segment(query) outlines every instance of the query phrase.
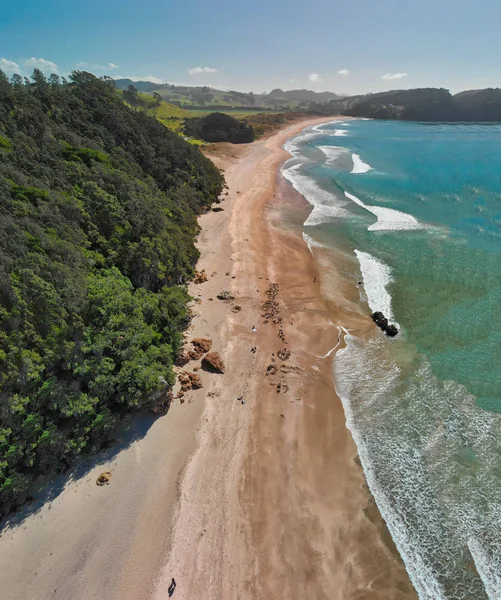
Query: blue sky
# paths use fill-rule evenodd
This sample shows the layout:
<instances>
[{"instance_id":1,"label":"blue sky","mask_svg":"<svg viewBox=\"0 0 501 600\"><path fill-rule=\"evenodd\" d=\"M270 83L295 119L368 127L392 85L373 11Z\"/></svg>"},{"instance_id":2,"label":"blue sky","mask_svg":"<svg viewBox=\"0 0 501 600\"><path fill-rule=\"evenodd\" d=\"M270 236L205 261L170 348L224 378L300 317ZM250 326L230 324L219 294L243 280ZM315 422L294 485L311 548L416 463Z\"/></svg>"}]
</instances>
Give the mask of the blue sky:
<instances>
[{"instance_id":1,"label":"blue sky","mask_svg":"<svg viewBox=\"0 0 501 600\"><path fill-rule=\"evenodd\" d=\"M75 68L83 68L97 74L156 79L169 82L260 92L277 87L288 89L299 88L354 93L423 86L447 87L453 91L501 85L499 58L501 51L501 0L495 0L329 0L255 0L244 2L237 0L84 0L4 0L0 13L0 68L10 75L14 71L29 74L35 65L64 75Z\"/></svg>"}]
</instances>

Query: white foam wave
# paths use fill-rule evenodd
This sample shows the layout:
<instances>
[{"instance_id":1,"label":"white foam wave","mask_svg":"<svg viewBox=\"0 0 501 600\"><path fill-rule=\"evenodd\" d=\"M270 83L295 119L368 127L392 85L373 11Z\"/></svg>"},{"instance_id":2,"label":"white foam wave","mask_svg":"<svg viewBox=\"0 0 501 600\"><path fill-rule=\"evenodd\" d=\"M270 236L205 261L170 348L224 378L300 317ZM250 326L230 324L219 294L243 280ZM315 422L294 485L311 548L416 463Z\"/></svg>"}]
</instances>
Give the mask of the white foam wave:
<instances>
[{"instance_id":1,"label":"white foam wave","mask_svg":"<svg viewBox=\"0 0 501 600\"><path fill-rule=\"evenodd\" d=\"M344 207L345 203L335 196L322 188L311 178L302 174L298 170L303 165L295 165L291 167L283 169L283 175L293 186L313 207L312 211L305 222L303 226L313 226L329 222L336 218L347 216L348 213Z\"/></svg>"},{"instance_id":2,"label":"white foam wave","mask_svg":"<svg viewBox=\"0 0 501 600\"><path fill-rule=\"evenodd\" d=\"M375 335L368 340L346 335L346 347L337 352L334 364L336 390L343 404L347 425L352 433L369 486L421 600L501 599L501 534L499 490L497 471L501 437L499 416L481 410L465 388L451 381L439 381L433 374L428 360L413 354L413 367L397 358L402 356L401 348L394 354L385 336ZM458 460L466 448L474 448L474 461Z\"/></svg>"},{"instance_id":3,"label":"white foam wave","mask_svg":"<svg viewBox=\"0 0 501 600\"><path fill-rule=\"evenodd\" d=\"M317 146L317 148L323 152L327 158L327 163L333 163L337 161L342 155L347 153L349 151L345 148L336 146L329 146Z\"/></svg>"},{"instance_id":4,"label":"white foam wave","mask_svg":"<svg viewBox=\"0 0 501 600\"><path fill-rule=\"evenodd\" d=\"M365 173L373 169L369 164L364 162L358 154L353 153L352 156L353 164L353 168L351 173L356 174Z\"/></svg>"},{"instance_id":5,"label":"white foam wave","mask_svg":"<svg viewBox=\"0 0 501 600\"><path fill-rule=\"evenodd\" d=\"M366 293L368 304L372 312L381 311L388 320L393 322L392 300L387 288L392 279L390 268L384 263L378 260L369 253L355 250L355 253L359 262L365 291Z\"/></svg>"},{"instance_id":6,"label":"white foam wave","mask_svg":"<svg viewBox=\"0 0 501 600\"><path fill-rule=\"evenodd\" d=\"M339 129L335 129L333 135L339 137L343 137L348 136L348 132L347 130Z\"/></svg>"},{"instance_id":7,"label":"white foam wave","mask_svg":"<svg viewBox=\"0 0 501 600\"><path fill-rule=\"evenodd\" d=\"M315 240L310 236L307 233L303 232L302 235L303 239L306 243L311 253L313 254L313 250L312 249L316 247L319 248L325 248L325 246L319 242Z\"/></svg>"},{"instance_id":8,"label":"white foam wave","mask_svg":"<svg viewBox=\"0 0 501 600\"><path fill-rule=\"evenodd\" d=\"M377 217L377 222L367 228L369 231L388 230L413 230L425 228L425 225L421 224L415 217L406 213L392 209L382 207L378 207L364 204L359 198L345 191L345 196L363 208Z\"/></svg>"}]
</instances>

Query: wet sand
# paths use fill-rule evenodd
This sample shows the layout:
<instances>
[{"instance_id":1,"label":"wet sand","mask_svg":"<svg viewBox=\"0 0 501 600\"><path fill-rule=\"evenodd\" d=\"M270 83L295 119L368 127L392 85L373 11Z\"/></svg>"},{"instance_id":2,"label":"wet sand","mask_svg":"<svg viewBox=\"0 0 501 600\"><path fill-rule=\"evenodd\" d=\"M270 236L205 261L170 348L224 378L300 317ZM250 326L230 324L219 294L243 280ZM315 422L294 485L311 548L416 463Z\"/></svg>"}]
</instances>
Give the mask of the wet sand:
<instances>
[{"instance_id":1,"label":"wet sand","mask_svg":"<svg viewBox=\"0 0 501 600\"><path fill-rule=\"evenodd\" d=\"M351 284L340 277L338 301L322 299L318 267L301 236L279 227L283 208L307 211L304 200L276 175L288 154L281 148L286 139L322 118L292 124L267 139L221 151L212 158L225 171L230 190L219 211L201 216L200 267L210 276L205 283L190 286L195 316L186 337L210 336L227 365L223 375L198 371L205 387L186 395L183 405L176 399L166 417L137 421L130 444L111 458L101 457L82 475L67 481L61 494L3 530L0 540L0 590L8 600L98 600L160 600L168 597L167 590L172 577L178 582L174 598L187 600L246 599L410 599L416 596L365 483L332 379L332 349L338 342L340 323L361 334L370 324L359 308ZM278 284L276 315L265 320L262 307L271 283ZM94 482L101 471L112 470L111 485L98 488ZM224 289L236 298L230 303L215 298ZM284 361L277 357L277 352L288 348L291 354Z\"/></svg>"}]
</instances>

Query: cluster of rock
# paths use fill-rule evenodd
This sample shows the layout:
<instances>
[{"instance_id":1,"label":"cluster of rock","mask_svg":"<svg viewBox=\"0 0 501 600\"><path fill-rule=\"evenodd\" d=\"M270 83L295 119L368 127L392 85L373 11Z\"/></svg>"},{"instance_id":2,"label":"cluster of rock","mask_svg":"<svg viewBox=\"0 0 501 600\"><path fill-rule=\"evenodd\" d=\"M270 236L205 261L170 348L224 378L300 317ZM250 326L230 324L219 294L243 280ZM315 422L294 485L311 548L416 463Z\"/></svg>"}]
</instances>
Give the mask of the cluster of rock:
<instances>
[{"instance_id":1,"label":"cluster of rock","mask_svg":"<svg viewBox=\"0 0 501 600\"><path fill-rule=\"evenodd\" d=\"M208 338L196 338L191 341L191 349L182 349L178 354L176 358L176 364L179 366L184 366L189 362L193 360L199 360L206 353L211 349L212 345L212 341Z\"/></svg>"},{"instance_id":2,"label":"cluster of rock","mask_svg":"<svg viewBox=\"0 0 501 600\"><path fill-rule=\"evenodd\" d=\"M399 331L395 325L389 323L388 319L384 315L381 311L377 311L372 314L372 319L379 328L386 333L389 337L393 337L397 335Z\"/></svg>"},{"instance_id":3,"label":"cluster of rock","mask_svg":"<svg viewBox=\"0 0 501 600\"><path fill-rule=\"evenodd\" d=\"M268 300L263 303L261 307L262 311L263 311L261 316L265 319L263 324L267 324L269 320L272 320L273 324L279 324L282 322L282 318L279 315L279 303L275 299L278 294L279 290L279 285L271 282L268 288L265 293L268 297Z\"/></svg>"},{"instance_id":4,"label":"cluster of rock","mask_svg":"<svg viewBox=\"0 0 501 600\"><path fill-rule=\"evenodd\" d=\"M183 371L179 373L178 379L181 385L181 391L184 393L192 389L199 389L203 387L203 385L200 376L195 372L191 372Z\"/></svg>"},{"instance_id":5,"label":"cluster of rock","mask_svg":"<svg viewBox=\"0 0 501 600\"><path fill-rule=\"evenodd\" d=\"M193 283L198 284L205 282L209 279L205 271L205 269L204 269L200 271L196 270L194 275L193 282Z\"/></svg>"}]
</instances>

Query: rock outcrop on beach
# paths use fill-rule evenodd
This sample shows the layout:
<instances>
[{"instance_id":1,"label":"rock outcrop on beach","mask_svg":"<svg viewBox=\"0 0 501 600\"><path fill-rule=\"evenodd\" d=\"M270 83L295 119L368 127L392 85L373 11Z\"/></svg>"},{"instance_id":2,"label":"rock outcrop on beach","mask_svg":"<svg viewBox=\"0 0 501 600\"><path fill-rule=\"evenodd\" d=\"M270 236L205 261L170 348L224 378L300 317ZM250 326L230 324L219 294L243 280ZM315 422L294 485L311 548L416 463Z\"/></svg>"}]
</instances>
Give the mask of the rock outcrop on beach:
<instances>
[{"instance_id":1,"label":"rock outcrop on beach","mask_svg":"<svg viewBox=\"0 0 501 600\"><path fill-rule=\"evenodd\" d=\"M193 360L198 360L202 355L206 353L211 349L212 345L212 340L209 338L194 338L191 342L193 348L190 352L191 356Z\"/></svg>"},{"instance_id":2,"label":"rock outcrop on beach","mask_svg":"<svg viewBox=\"0 0 501 600\"><path fill-rule=\"evenodd\" d=\"M372 314L372 319L379 328L386 333L389 337L393 337L398 334L398 330L396 326L389 323L388 319L387 319L381 311L377 311Z\"/></svg>"},{"instance_id":3,"label":"rock outcrop on beach","mask_svg":"<svg viewBox=\"0 0 501 600\"><path fill-rule=\"evenodd\" d=\"M200 377L196 372L191 372L182 371L179 375L178 379L181 385L181 391L184 392L188 391L192 389L199 389L203 387L203 385Z\"/></svg>"},{"instance_id":4,"label":"rock outcrop on beach","mask_svg":"<svg viewBox=\"0 0 501 600\"><path fill-rule=\"evenodd\" d=\"M200 271L196 270L195 273L193 280L193 283L198 284L205 282L208 280L207 274L206 273L204 268Z\"/></svg>"},{"instance_id":5,"label":"rock outcrop on beach","mask_svg":"<svg viewBox=\"0 0 501 600\"><path fill-rule=\"evenodd\" d=\"M101 486L107 485L111 482L112 474L109 470L108 472L104 472L100 474L96 481L96 485Z\"/></svg>"},{"instance_id":6,"label":"rock outcrop on beach","mask_svg":"<svg viewBox=\"0 0 501 600\"><path fill-rule=\"evenodd\" d=\"M202 364L207 370L214 371L218 373L225 373L225 366L220 356L217 352L210 352L202 359Z\"/></svg>"}]
</instances>

